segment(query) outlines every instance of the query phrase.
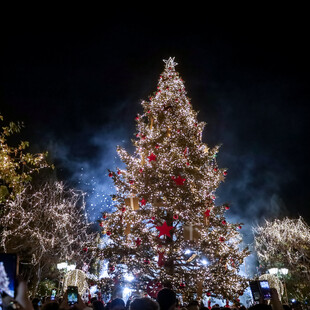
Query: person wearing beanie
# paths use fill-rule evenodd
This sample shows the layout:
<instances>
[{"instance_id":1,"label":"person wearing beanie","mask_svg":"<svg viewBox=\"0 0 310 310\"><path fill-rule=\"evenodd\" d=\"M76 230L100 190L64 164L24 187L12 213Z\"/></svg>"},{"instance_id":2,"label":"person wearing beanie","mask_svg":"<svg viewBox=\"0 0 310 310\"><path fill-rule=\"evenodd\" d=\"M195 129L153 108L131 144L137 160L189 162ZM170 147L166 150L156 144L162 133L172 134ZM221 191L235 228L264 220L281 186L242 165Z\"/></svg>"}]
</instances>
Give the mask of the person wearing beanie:
<instances>
[{"instance_id":1,"label":"person wearing beanie","mask_svg":"<svg viewBox=\"0 0 310 310\"><path fill-rule=\"evenodd\" d=\"M175 310L176 304L176 293L172 290L168 288L163 288L158 292L157 297L156 299L160 307L160 310Z\"/></svg>"}]
</instances>

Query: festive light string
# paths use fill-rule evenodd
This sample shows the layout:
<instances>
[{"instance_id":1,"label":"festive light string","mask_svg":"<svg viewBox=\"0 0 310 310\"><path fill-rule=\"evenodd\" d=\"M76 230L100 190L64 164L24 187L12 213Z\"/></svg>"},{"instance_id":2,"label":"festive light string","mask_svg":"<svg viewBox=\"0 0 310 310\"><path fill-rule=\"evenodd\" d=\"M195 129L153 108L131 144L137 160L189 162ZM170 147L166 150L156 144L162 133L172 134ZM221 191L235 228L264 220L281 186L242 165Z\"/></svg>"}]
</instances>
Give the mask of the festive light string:
<instances>
[{"instance_id":1,"label":"festive light string","mask_svg":"<svg viewBox=\"0 0 310 310\"><path fill-rule=\"evenodd\" d=\"M293 271L302 271L308 274L310 280L310 228L301 216L297 219L291 219L287 217L281 220L277 219L270 221L266 220L263 225L254 227L253 230L255 237L255 248L260 262L270 268L275 266L286 267L291 267Z\"/></svg>"},{"instance_id":2,"label":"festive light string","mask_svg":"<svg viewBox=\"0 0 310 310\"><path fill-rule=\"evenodd\" d=\"M0 134L0 179L1 183L0 190L0 201L2 203L14 198L15 194L19 193L23 188L26 183L30 181L34 172L37 172L41 169L52 166L47 165L46 158L47 153L32 154L25 151L28 146L29 148L29 142L25 141L21 141L17 146L9 146L7 142L7 138L14 134L19 133L23 125L18 123L10 122L8 126L1 127ZM2 116L0 113L0 121L4 121Z\"/></svg>"},{"instance_id":3,"label":"festive light string","mask_svg":"<svg viewBox=\"0 0 310 310\"><path fill-rule=\"evenodd\" d=\"M124 263L135 278L134 284L144 291L150 281L162 283L169 280L176 291L188 296L201 287L204 293L210 292L224 298L237 299L247 285L245 280L239 273L239 269L244 259L249 253L247 248L241 249L240 224L227 223L225 216L228 206L215 206L215 192L221 182L225 181L226 169L219 169L215 160L220 146L209 148L201 139L205 123L197 121L197 114L192 108L190 101L187 97L183 81L175 70L176 64L172 58L167 60L164 72L160 76L156 93L146 101L142 101L143 113L136 116L137 130L133 142L136 147L134 154L130 155L125 149L118 146L117 150L121 159L126 165L126 169L119 169L115 172L110 171L109 176L113 178L116 190L114 200L117 210L111 214L104 215L100 222L104 240L109 239L110 243L96 250L98 256L109 260L111 278L116 278L118 283L124 283L124 275L121 267ZM138 198L138 210L133 210L124 202L127 197ZM158 226L163 229L163 223L168 223L167 227L171 227L171 237L165 233L159 238ZM185 236L185 225L194 237ZM191 249L192 260L185 253L185 249ZM208 264L202 263L201 257L207 258ZM204 216L208 209L208 216Z\"/></svg>"},{"instance_id":4,"label":"festive light string","mask_svg":"<svg viewBox=\"0 0 310 310\"><path fill-rule=\"evenodd\" d=\"M71 189L67 189L62 182L56 182L54 183L46 183L37 191L33 191L29 185L19 194L15 200L9 202L5 207L4 213L0 219L0 226L2 227L1 238L1 247L6 251L15 252L19 253L23 262L29 262L29 254L32 257L31 264L35 266L44 260L48 260L52 257L56 257L58 261L63 259L66 260L73 260L82 256L83 249L95 236L88 231L89 224L85 215L84 193Z\"/></svg>"}]
</instances>

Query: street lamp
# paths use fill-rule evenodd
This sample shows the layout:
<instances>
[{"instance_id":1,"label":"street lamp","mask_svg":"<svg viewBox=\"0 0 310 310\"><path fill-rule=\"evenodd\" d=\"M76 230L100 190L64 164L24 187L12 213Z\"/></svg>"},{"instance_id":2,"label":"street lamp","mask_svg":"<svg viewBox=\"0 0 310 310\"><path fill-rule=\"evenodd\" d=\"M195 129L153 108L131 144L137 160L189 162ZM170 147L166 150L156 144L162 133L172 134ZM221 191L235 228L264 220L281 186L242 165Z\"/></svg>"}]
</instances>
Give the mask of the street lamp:
<instances>
[{"instance_id":1,"label":"street lamp","mask_svg":"<svg viewBox=\"0 0 310 310\"><path fill-rule=\"evenodd\" d=\"M68 265L68 263L66 262L62 262L57 264L57 268L60 272L62 276L59 282L58 288L58 292L60 292L60 286L61 280L66 272L77 269L75 264Z\"/></svg>"},{"instance_id":2,"label":"street lamp","mask_svg":"<svg viewBox=\"0 0 310 310\"><path fill-rule=\"evenodd\" d=\"M287 290L284 276L286 276L287 275L289 270L286 268L275 268L277 267L268 269L269 273L273 275L275 275L283 280L285 295L286 303L288 303L288 301Z\"/></svg>"},{"instance_id":3,"label":"street lamp","mask_svg":"<svg viewBox=\"0 0 310 310\"><path fill-rule=\"evenodd\" d=\"M58 263L57 265L57 269L62 270L62 269L66 269L68 265L67 262L61 262L63 263Z\"/></svg>"}]
</instances>

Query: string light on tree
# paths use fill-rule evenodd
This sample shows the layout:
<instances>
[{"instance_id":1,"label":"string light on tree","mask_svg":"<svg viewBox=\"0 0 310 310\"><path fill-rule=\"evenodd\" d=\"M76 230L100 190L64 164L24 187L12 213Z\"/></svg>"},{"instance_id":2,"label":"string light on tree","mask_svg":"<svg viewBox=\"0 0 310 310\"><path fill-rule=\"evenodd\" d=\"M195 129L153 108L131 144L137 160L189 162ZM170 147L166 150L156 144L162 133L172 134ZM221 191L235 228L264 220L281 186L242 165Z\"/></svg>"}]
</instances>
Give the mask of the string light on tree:
<instances>
[{"instance_id":1,"label":"string light on tree","mask_svg":"<svg viewBox=\"0 0 310 310\"><path fill-rule=\"evenodd\" d=\"M220 169L215 161L220 146L209 147L201 140L205 123L199 121L185 90L184 82L174 68L177 64L173 58L169 58L165 63L164 71L159 78L156 92L142 103L143 113L138 114L134 142L135 150L133 156L123 148L117 146L117 152L127 168L122 170L122 174L113 173L113 180L116 190L115 201L116 211L104 223L103 230L113 231L105 245L102 249L97 249L97 256L109 259L111 265L117 266L111 277L117 277L119 286L125 284L123 266L137 275L135 280L141 290L148 291L169 282L175 290L181 292L183 296L189 296L195 288L200 295L209 291L218 296L231 300L236 299L247 286L247 282L238 273L241 264L249 253L247 248L240 249L242 239L238 227L240 223L229 223L225 217L225 205L215 206L215 193L218 187L225 179L227 169ZM122 209L128 198L139 200L139 208L130 208L122 214ZM190 257L186 253L186 249L191 249ZM137 240L141 240L141 244L137 247ZM207 264L201 263L203 259Z\"/></svg>"}]
</instances>

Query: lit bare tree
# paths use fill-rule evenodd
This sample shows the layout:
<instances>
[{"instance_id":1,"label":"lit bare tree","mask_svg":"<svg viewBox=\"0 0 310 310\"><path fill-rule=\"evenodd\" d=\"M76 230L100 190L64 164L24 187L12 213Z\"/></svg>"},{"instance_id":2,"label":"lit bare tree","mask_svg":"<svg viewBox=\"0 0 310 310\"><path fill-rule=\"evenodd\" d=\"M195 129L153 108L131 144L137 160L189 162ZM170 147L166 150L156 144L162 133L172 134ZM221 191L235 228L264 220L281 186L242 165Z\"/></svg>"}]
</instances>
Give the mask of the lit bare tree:
<instances>
[{"instance_id":1,"label":"lit bare tree","mask_svg":"<svg viewBox=\"0 0 310 310\"><path fill-rule=\"evenodd\" d=\"M1 237L1 247L7 252L15 252L20 256L21 262L24 266L23 271L25 276L29 278L34 277L33 281L37 286L41 278L50 272L51 267L61 260L65 260L78 263L83 263L88 255L87 246L90 239L93 239L93 233L90 232L90 225L85 214L85 208L84 193L73 189L67 188L62 182L45 183L40 189L35 191L29 186L28 186L12 201L5 205L4 214L0 220L0 226L2 226Z\"/></svg>"},{"instance_id":2,"label":"lit bare tree","mask_svg":"<svg viewBox=\"0 0 310 310\"><path fill-rule=\"evenodd\" d=\"M282 219L276 219L272 221L265 221L264 225L258 226L253 228L255 239L255 247L260 264L266 268L279 267L277 268L285 267L289 269L288 282L288 290L294 295L295 299L297 295L303 298L309 297L310 287L310 228L309 226L302 217L295 219L286 218Z\"/></svg>"}]
</instances>

